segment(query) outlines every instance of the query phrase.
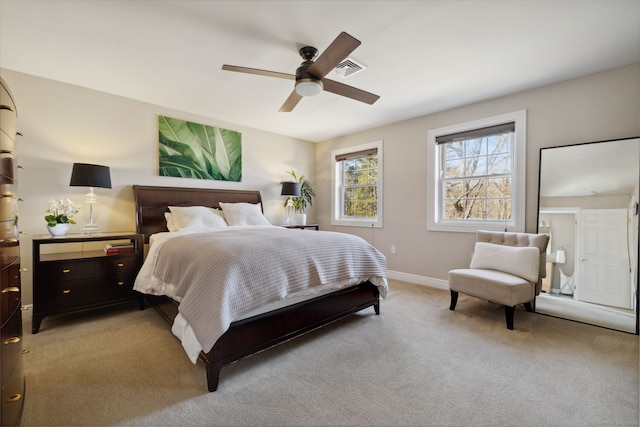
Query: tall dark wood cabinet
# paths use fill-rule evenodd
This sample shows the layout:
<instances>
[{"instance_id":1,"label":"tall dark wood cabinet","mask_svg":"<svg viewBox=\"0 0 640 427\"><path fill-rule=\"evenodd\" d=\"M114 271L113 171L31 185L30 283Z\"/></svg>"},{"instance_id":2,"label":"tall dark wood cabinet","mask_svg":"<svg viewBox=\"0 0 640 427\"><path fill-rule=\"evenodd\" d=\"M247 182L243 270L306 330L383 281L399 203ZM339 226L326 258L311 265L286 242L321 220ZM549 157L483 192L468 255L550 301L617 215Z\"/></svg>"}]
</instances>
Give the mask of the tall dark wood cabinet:
<instances>
[{"instance_id":1,"label":"tall dark wood cabinet","mask_svg":"<svg viewBox=\"0 0 640 427\"><path fill-rule=\"evenodd\" d=\"M0 77L0 277L1 281L0 308L0 367L1 389L0 394L1 426L15 426L20 424L24 404L25 380L22 357L22 323L21 300L20 259L20 245L17 225L18 215L16 160L14 152L15 146L17 113L14 100L5 82Z\"/></svg>"}]
</instances>

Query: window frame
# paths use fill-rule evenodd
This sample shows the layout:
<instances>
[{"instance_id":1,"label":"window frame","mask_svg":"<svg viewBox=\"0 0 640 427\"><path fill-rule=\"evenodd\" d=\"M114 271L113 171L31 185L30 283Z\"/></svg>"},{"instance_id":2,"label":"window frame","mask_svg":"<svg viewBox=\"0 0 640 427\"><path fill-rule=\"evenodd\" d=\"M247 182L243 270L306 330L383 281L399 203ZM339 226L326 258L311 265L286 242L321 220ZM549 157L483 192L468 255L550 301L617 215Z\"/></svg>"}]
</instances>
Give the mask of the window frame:
<instances>
[{"instance_id":1,"label":"window frame","mask_svg":"<svg viewBox=\"0 0 640 427\"><path fill-rule=\"evenodd\" d=\"M331 198L331 225L343 226L383 228L383 214L382 210L383 204L383 140L373 142L334 150L331 153L331 169L332 173ZM342 179L340 163L335 160L337 156L375 149L377 153L378 168L377 173L377 216L375 219L358 218L350 218L341 216L342 196Z\"/></svg>"},{"instance_id":2,"label":"window frame","mask_svg":"<svg viewBox=\"0 0 640 427\"><path fill-rule=\"evenodd\" d=\"M428 197L427 230L434 231L465 232L471 233L479 230L523 232L525 227L526 173L526 109L513 112L435 129L429 130L427 135L428 147L428 164L431 170L427 175L428 187ZM461 132L466 132L502 124L510 122L515 123L515 127L512 160L513 170L511 175L512 183L512 218L508 221L476 220L447 220L440 217L441 208L443 201L440 182L442 164L441 151L436 142L435 138Z\"/></svg>"}]
</instances>

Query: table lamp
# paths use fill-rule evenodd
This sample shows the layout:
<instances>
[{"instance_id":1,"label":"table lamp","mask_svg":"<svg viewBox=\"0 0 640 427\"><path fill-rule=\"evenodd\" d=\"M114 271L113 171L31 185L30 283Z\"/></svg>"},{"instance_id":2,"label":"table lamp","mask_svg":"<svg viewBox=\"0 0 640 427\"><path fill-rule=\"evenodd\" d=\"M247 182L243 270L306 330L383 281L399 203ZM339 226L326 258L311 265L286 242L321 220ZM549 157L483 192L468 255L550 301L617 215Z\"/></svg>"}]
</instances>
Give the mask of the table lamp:
<instances>
[{"instance_id":1,"label":"table lamp","mask_svg":"<svg viewBox=\"0 0 640 427\"><path fill-rule=\"evenodd\" d=\"M295 209L293 203L292 197L299 197L301 194L300 189L302 184L295 182L283 182L282 187L281 196L287 196L288 198L286 205L286 225L293 225L295 222Z\"/></svg>"},{"instance_id":2,"label":"table lamp","mask_svg":"<svg viewBox=\"0 0 640 427\"><path fill-rule=\"evenodd\" d=\"M70 186L90 187L90 191L86 196L85 202L86 202L89 214L89 221L82 230L86 233L98 233L98 228L96 223L97 209L97 197L94 191L94 187L105 188L112 188L111 184L110 171L109 167L100 165L81 163L74 163L70 182Z\"/></svg>"}]
</instances>

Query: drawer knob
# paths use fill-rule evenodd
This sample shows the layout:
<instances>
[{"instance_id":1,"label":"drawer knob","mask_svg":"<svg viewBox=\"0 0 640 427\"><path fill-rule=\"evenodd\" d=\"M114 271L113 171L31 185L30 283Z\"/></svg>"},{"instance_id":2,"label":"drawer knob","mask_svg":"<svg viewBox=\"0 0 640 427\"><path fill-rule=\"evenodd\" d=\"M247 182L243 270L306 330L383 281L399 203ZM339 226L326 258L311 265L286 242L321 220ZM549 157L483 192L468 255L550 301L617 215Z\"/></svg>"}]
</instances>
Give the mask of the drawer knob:
<instances>
[{"instance_id":1,"label":"drawer knob","mask_svg":"<svg viewBox=\"0 0 640 427\"><path fill-rule=\"evenodd\" d=\"M117 267L124 267L124 263L119 263L118 262Z\"/></svg>"},{"instance_id":2,"label":"drawer knob","mask_svg":"<svg viewBox=\"0 0 640 427\"><path fill-rule=\"evenodd\" d=\"M20 401L22 398L22 394L18 393L9 397L6 402L8 403L17 402L15 401Z\"/></svg>"},{"instance_id":3,"label":"drawer knob","mask_svg":"<svg viewBox=\"0 0 640 427\"><path fill-rule=\"evenodd\" d=\"M117 284L119 286L121 286L125 283L122 281L118 281Z\"/></svg>"},{"instance_id":4,"label":"drawer knob","mask_svg":"<svg viewBox=\"0 0 640 427\"><path fill-rule=\"evenodd\" d=\"M72 291L69 289L65 289L61 292L63 292L63 294L68 294Z\"/></svg>"},{"instance_id":5,"label":"drawer knob","mask_svg":"<svg viewBox=\"0 0 640 427\"><path fill-rule=\"evenodd\" d=\"M2 289L2 291L3 295L5 293L16 292L20 292L20 289L17 287L9 287Z\"/></svg>"},{"instance_id":6,"label":"drawer knob","mask_svg":"<svg viewBox=\"0 0 640 427\"><path fill-rule=\"evenodd\" d=\"M15 344L20 342L21 340L21 338L19 337L12 337L4 341L5 346L6 345L11 344Z\"/></svg>"},{"instance_id":7,"label":"drawer knob","mask_svg":"<svg viewBox=\"0 0 640 427\"><path fill-rule=\"evenodd\" d=\"M68 269L63 269L63 271L62 269L63 273L68 273L72 270Z\"/></svg>"}]
</instances>

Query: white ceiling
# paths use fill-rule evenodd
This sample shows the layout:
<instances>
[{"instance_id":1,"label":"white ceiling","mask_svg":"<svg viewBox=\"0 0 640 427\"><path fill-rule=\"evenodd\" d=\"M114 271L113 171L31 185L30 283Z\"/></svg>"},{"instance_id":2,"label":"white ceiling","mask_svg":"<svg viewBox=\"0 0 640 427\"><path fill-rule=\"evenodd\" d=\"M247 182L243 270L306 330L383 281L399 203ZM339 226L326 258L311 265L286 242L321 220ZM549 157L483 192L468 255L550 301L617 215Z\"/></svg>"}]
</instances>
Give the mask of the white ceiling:
<instances>
[{"instance_id":1,"label":"white ceiling","mask_svg":"<svg viewBox=\"0 0 640 427\"><path fill-rule=\"evenodd\" d=\"M0 67L115 94L219 120L312 141L318 141L640 61L640 0L522 0L320 1L92 0L0 0ZM382 96L380 100L372 106L325 92L316 97L303 99L292 113L277 112L293 88L292 81L220 70L223 63L294 74L301 61L297 51L302 45L312 45L322 52L342 30L363 41L351 56L369 68L347 79L330 73L328 77Z\"/></svg>"},{"instance_id":2,"label":"white ceiling","mask_svg":"<svg viewBox=\"0 0 640 427\"><path fill-rule=\"evenodd\" d=\"M640 138L628 139L595 143L590 143L543 149L541 155L539 196L543 198L558 197L614 196L633 194L640 178Z\"/></svg>"}]
</instances>

